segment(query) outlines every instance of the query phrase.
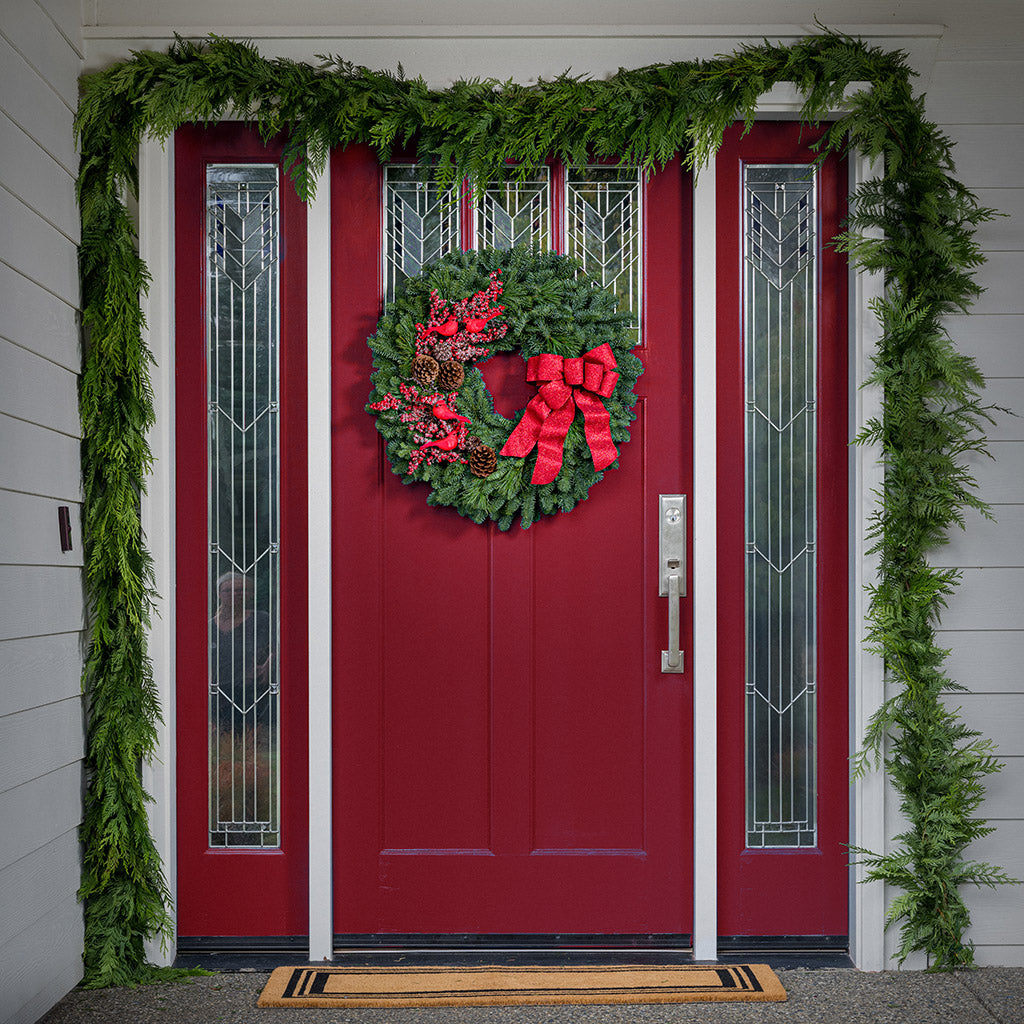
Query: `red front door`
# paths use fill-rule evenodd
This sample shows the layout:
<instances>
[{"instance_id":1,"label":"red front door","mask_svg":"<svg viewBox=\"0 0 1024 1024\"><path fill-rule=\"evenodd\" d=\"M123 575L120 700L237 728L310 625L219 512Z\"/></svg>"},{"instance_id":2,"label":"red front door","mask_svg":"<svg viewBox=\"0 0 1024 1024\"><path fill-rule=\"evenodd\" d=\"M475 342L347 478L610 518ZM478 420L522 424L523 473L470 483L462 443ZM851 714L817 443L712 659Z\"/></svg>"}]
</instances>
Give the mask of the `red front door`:
<instances>
[{"instance_id":1,"label":"red front door","mask_svg":"<svg viewBox=\"0 0 1024 1024\"><path fill-rule=\"evenodd\" d=\"M475 524L446 509L428 507L423 486L403 486L386 462L371 417L364 412L371 363L366 343L381 310L381 171L371 153L350 148L332 163L334 366L334 748L335 930L342 937L440 935L687 936L691 928L691 679L660 672L667 631L665 600L658 597L658 494L690 491L689 179L675 162L645 185L646 235L645 305L638 415L620 462L571 514L545 517L527 531Z\"/></svg>"},{"instance_id":2,"label":"red front door","mask_svg":"<svg viewBox=\"0 0 1024 1024\"><path fill-rule=\"evenodd\" d=\"M731 936L844 936L846 931L846 676L845 267L820 244L838 230L845 191L840 168L826 163L810 194L820 255L800 291L777 258L770 294L814 315L767 318L787 330L746 330L762 308L743 291L749 255L786 211L743 214L739 196L799 195L810 135L779 124L728 138L718 162L718 339L691 339L690 180L675 161L642 185L640 402L621 460L573 511L505 532L427 505L423 485L403 486L388 465L366 405L371 363L366 342L382 310L382 253L395 228L383 209L388 173L368 150L354 146L332 158L334 778L321 780L334 802L334 930L344 941L422 936L626 936L686 938L692 927L692 678L660 671L668 631L666 600L658 595L658 495L684 493L695 507L691 475L691 355L694 344L718 344L719 934ZM177 135L177 745L179 937L302 937L307 930L306 494L320 482L305 479L305 210L278 169L279 149L238 126ZM522 204L557 249L568 236L567 184L552 167L548 200ZM516 358L483 371L500 408L526 403ZM754 344L768 344L770 394L785 395L784 408L750 394ZM750 457L762 421L776 432L766 475ZM682 650L691 648L690 608L700 597L688 579L682 617ZM784 583L759 596L757 558ZM476 230L464 220L454 236L469 248ZM802 356L792 342L797 322L808 324ZM813 378L802 406L792 398Z\"/></svg>"}]
</instances>

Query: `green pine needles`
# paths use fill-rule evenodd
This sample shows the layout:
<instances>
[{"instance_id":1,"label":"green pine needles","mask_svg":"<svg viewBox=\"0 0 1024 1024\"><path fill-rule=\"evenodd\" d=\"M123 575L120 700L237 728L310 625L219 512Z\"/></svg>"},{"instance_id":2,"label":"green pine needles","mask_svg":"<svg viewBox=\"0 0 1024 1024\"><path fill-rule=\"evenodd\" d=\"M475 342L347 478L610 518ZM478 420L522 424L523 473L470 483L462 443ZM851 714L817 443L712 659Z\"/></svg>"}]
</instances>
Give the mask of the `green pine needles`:
<instances>
[{"instance_id":1,"label":"green pine needles","mask_svg":"<svg viewBox=\"0 0 1024 1024\"><path fill-rule=\"evenodd\" d=\"M169 932L168 894L148 828L139 766L154 753L158 712L146 650L146 629L153 605L151 564L141 536L139 501L150 459L146 435L153 418L140 299L148 284L125 201L138 193L137 152L144 135L166 140L181 124L233 117L253 122L265 137L287 133L286 162L299 195L308 197L332 147L367 142L382 158L410 143L449 185L467 177L477 189L508 174L528 175L549 156L577 165L593 158L618 157L652 170L680 151L695 168L716 151L729 124L753 121L759 97L778 82L794 82L805 98L801 119L814 124L832 109L845 109L819 146L819 156L851 147L877 160L882 172L852 196L849 230L839 242L857 266L885 273L887 297L874 308L883 330L872 380L884 391L884 409L860 440L878 443L887 474L873 529L881 564L870 612L870 639L885 658L891 695L873 719L858 766L880 757L900 795L908 826L891 854L862 853L871 877L898 887L889 918L902 923L901 957L922 949L936 968L972 963L961 885L1009 881L1001 870L966 859L967 845L989 830L977 816L985 776L999 768L988 743L966 728L942 698L951 688L933 630L959 574L930 567L927 556L970 507L983 510L967 462L980 451L991 410L981 404L981 379L973 361L957 353L942 324L945 314L966 309L979 291L972 276L982 259L972 237L977 224L992 216L954 177L949 141L925 118L902 54L885 52L848 37L826 33L786 46L763 44L728 57L623 70L603 82L566 75L531 86L471 80L437 92L418 80L329 58L317 66L264 58L250 45L216 37L200 45L180 39L165 53L145 52L84 78L75 127L80 145L81 267L84 337L80 392L89 643L84 679L89 717L82 895L86 909L86 983L121 984L146 977L144 939ZM851 83L867 83L844 101Z\"/></svg>"}]
</instances>

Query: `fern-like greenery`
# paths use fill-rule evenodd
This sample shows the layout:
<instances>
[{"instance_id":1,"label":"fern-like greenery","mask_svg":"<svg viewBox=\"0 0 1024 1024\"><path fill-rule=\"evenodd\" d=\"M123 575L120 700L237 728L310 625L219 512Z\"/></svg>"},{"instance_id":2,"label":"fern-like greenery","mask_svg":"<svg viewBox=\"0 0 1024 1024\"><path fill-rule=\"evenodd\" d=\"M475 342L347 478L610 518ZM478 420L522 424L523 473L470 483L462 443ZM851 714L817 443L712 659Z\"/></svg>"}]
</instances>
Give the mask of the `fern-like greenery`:
<instances>
[{"instance_id":1,"label":"fern-like greenery","mask_svg":"<svg viewBox=\"0 0 1024 1024\"><path fill-rule=\"evenodd\" d=\"M331 56L316 66L261 56L248 44L217 37L200 44L179 39L166 53L145 52L84 78L75 126L82 154L78 188L82 219L81 269L84 333L81 401L89 645L84 677L89 715L82 896L86 907L86 982L97 986L145 977L144 939L170 930L167 889L148 829L139 765L153 754L159 714L144 639L153 604L151 567L140 530L139 500L150 458L145 436L153 418L140 300L148 284L125 201L138 192L137 152L144 135L166 140L184 122L215 122L228 115L254 123L264 137L287 133L286 163L299 196L308 197L332 147L367 142L384 158L408 143L451 184L467 177L478 190L507 174L527 176L551 155L576 165L594 157L618 157L652 170L679 151L697 168L716 151L729 124L753 120L759 97L778 82L795 82L805 98L802 118L813 123L840 106L845 109L820 144L820 156L852 146L878 161L882 172L852 196L850 228L839 242L857 266L884 272L888 293L875 309L883 330L872 379L884 391L884 409L861 439L878 443L885 463L885 486L873 524L881 565L870 612L872 641L885 658L892 693L872 721L860 765L880 756L901 797L908 825L892 854L864 853L872 877L901 888L889 917L902 923L901 956L924 949L938 968L972 963L961 884L1008 881L999 869L965 860L965 846L988 830L976 817L984 776L998 769L989 745L967 729L940 699L951 686L933 630L958 574L930 567L926 556L970 507L984 510L964 460L981 450L989 411L980 403L981 379L973 361L957 353L943 327L945 313L966 309L979 290L971 277L981 260L972 231L990 215L954 177L949 142L925 117L902 54L885 52L848 37L823 32L786 47L764 43L715 60L671 63L620 72L605 81L566 75L533 86L472 80L438 91L404 75L370 70ZM851 82L867 85L843 102Z\"/></svg>"}]
</instances>

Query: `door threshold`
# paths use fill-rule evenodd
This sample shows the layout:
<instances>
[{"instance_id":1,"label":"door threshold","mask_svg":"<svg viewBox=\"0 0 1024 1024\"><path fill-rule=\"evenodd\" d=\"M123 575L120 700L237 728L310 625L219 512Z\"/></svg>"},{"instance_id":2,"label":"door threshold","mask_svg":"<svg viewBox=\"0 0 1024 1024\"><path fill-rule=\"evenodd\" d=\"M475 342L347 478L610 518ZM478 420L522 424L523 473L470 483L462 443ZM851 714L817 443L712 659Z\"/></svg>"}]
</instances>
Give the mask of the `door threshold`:
<instances>
[{"instance_id":1,"label":"door threshold","mask_svg":"<svg viewBox=\"0 0 1024 1024\"><path fill-rule=\"evenodd\" d=\"M695 962L687 936L394 936L339 935L335 937L334 962L364 966L484 966L563 965L690 964ZM198 967L217 972L266 972L278 966L309 965L305 937L287 937L287 941L252 938L243 940L225 937L184 942L174 963L178 967ZM721 937L717 963L763 962L775 969L801 969L853 968L844 936L815 937L791 936L753 937Z\"/></svg>"}]
</instances>

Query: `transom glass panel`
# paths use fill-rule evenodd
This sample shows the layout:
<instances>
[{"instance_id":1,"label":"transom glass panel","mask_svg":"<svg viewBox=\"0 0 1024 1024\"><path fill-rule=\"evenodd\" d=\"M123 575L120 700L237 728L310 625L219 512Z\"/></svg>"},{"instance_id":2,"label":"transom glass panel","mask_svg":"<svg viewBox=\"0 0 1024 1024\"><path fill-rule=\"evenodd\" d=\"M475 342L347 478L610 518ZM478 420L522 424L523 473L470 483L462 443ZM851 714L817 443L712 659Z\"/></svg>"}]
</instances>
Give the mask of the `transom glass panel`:
<instances>
[{"instance_id":1,"label":"transom glass panel","mask_svg":"<svg viewBox=\"0 0 1024 1024\"><path fill-rule=\"evenodd\" d=\"M478 203L476 219L477 246L505 249L521 245L549 249L552 243L551 224L550 170L545 167L539 177L529 181L509 181L489 187Z\"/></svg>"},{"instance_id":2,"label":"transom glass panel","mask_svg":"<svg viewBox=\"0 0 1024 1024\"><path fill-rule=\"evenodd\" d=\"M816 487L816 353L817 223L815 179L809 166L746 165L743 172L744 278L746 553L746 818L748 847L807 847L816 845Z\"/></svg>"},{"instance_id":3,"label":"transom glass panel","mask_svg":"<svg viewBox=\"0 0 1024 1024\"><path fill-rule=\"evenodd\" d=\"M566 183L566 253L581 261L586 272L617 296L620 310L632 311L636 321L637 343L640 336L640 316L642 307L641 188L639 169L633 167L594 166L570 170Z\"/></svg>"},{"instance_id":4,"label":"transom glass panel","mask_svg":"<svg viewBox=\"0 0 1024 1024\"><path fill-rule=\"evenodd\" d=\"M433 181L425 180L416 165L391 164L385 167L384 192L385 239L383 257L385 304L392 300L400 282L419 273L423 265L457 249L459 244L458 204L449 192L441 192Z\"/></svg>"},{"instance_id":5,"label":"transom glass panel","mask_svg":"<svg viewBox=\"0 0 1024 1024\"><path fill-rule=\"evenodd\" d=\"M214 847L275 847L280 845L279 685L278 664L280 555L279 550L279 225L277 165L210 165L206 178L209 549L209 844Z\"/></svg>"}]
</instances>

